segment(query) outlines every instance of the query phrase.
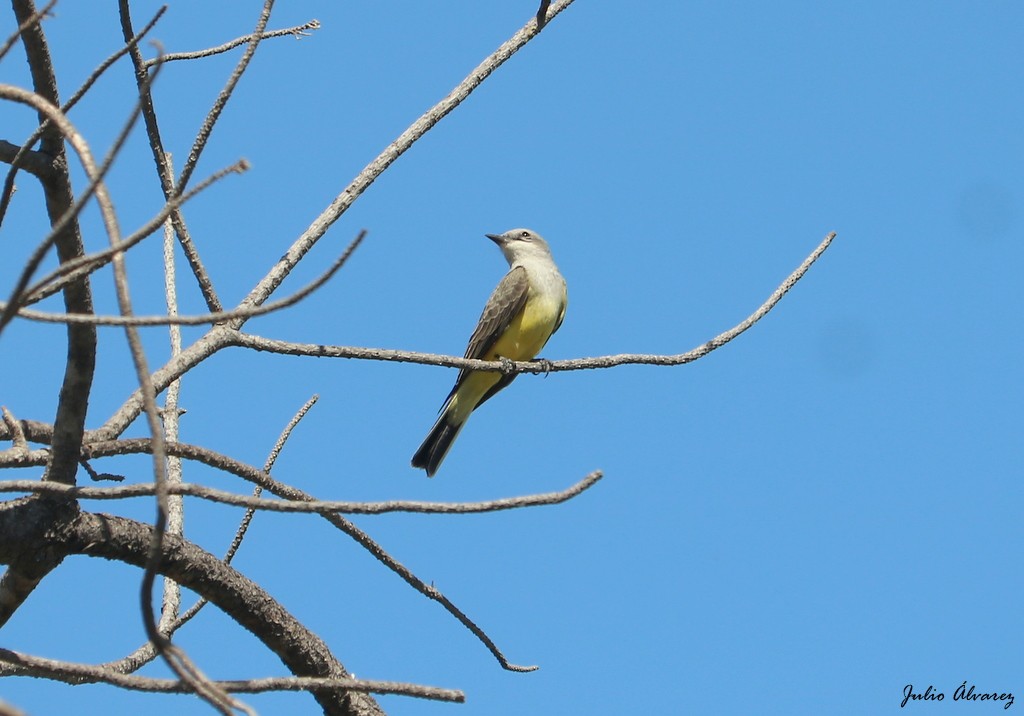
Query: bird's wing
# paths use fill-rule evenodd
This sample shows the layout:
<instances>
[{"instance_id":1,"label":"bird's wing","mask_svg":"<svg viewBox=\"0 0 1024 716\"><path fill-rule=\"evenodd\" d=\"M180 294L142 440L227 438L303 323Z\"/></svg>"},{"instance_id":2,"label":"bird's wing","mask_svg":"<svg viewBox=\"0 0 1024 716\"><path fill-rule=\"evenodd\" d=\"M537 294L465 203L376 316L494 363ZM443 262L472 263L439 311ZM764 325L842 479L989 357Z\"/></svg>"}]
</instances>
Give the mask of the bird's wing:
<instances>
[{"instance_id":1,"label":"bird's wing","mask_svg":"<svg viewBox=\"0 0 1024 716\"><path fill-rule=\"evenodd\" d=\"M559 329L563 322L566 313L567 305L567 295L564 295L564 289L563 291L563 298L561 310L551 334L553 336Z\"/></svg>"},{"instance_id":2,"label":"bird's wing","mask_svg":"<svg viewBox=\"0 0 1024 716\"><path fill-rule=\"evenodd\" d=\"M523 309L527 300L529 285L526 269L520 266L509 271L503 278L493 292L484 308L477 325L469 341L465 354L465 358L483 358L509 326L514 317Z\"/></svg>"},{"instance_id":3,"label":"bird's wing","mask_svg":"<svg viewBox=\"0 0 1024 716\"><path fill-rule=\"evenodd\" d=\"M511 323L513 319L524 307L528 298L529 284L525 267L516 267L509 271L498 284L486 304L476 327L469 341L464 357L477 359L484 358ZM460 373L451 392L446 400L445 406L471 372L464 368ZM510 377L504 384L512 381Z\"/></svg>"}]
</instances>

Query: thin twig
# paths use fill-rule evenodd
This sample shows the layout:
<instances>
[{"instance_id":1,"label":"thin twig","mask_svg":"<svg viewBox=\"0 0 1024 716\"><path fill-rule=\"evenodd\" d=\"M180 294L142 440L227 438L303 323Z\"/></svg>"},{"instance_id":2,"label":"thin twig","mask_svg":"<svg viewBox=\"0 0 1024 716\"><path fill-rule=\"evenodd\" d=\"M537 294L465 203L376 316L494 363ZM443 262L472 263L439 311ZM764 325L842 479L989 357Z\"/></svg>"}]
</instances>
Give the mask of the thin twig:
<instances>
[{"instance_id":1,"label":"thin twig","mask_svg":"<svg viewBox=\"0 0 1024 716\"><path fill-rule=\"evenodd\" d=\"M249 34L235 39L221 45L203 50L190 52L169 53L163 58L164 62L199 59L212 56L226 52L234 48L251 41L253 35ZM278 30L263 32L260 39L268 39L290 35L298 39L310 36L309 30L318 30L321 26L316 18L302 25ZM150 67L155 61L151 59L144 62L146 68Z\"/></svg>"},{"instance_id":2,"label":"thin twig","mask_svg":"<svg viewBox=\"0 0 1024 716\"><path fill-rule=\"evenodd\" d=\"M156 693L195 693L191 685L183 681L124 675L103 667L49 659L0 648L0 662L5 665L0 675L17 675L40 676L72 684L105 683L126 689ZM460 703L464 702L464 694L460 691L407 683L334 677L270 677L245 680L219 681L214 682L226 692L237 693L260 693L274 691L306 691L330 689L400 695L427 699Z\"/></svg>"},{"instance_id":3,"label":"thin twig","mask_svg":"<svg viewBox=\"0 0 1024 716\"><path fill-rule=\"evenodd\" d=\"M177 315L176 278L174 255L174 238L173 227L168 219L164 226L163 258L165 289L165 300L169 315ZM181 595L180 585L165 576L160 619L157 628L168 640L172 635L180 615ZM177 442L179 435L179 410L180 380L175 380L167 388L162 415L165 437L168 442ZM121 674L136 670L154 659L159 651L151 640L117 662L109 663L104 666ZM184 506L182 497L170 491L167 502L168 507L167 534L183 535ZM167 455L168 488L183 484L181 459L177 456ZM181 350L181 332L178 326L173 325L168 328L172 356L179 354ZM168 152L167 159L169 165L173 166L173 158Z\"/></svg>"},{"instance_id":4,"label":"thin twig","mask_svg":"<svg viewBox=\"0 0 1024 716\"><path fill-rule=\"evenodd\" d=\"M27 261L7 303L0 314L0 334L13 317L20 306L21 295L39 265L63 231L74 222L103 181L118 155L141 112L141 101L134 107L103 161L78 199L61 216L51 227L50 233L36 249ZM150 75L150 82L155 81L159 71L159 67Z\"/></svg>"},{"instance_id":5,"label":"thin twig","mask_svg":"<svg viewBox=\"0 0 1024 716\"><path fill-rule=\"evenodd\" d=\"M143 116L149 145L151 149L165 201L170 203L182 192L176 188L173 173L167 163L152 95L148 90L148 71L138 45L129 47L136 82L143 105ZM190 234L182 213L178 205L172 208L170 215L179 242L209 310L220 312L223 308ZM118 0L118 5L123 37L127 41L135 35L132 25L129 0Z\"/></svg>"},{"instance_id":6,"label":"thin twig","mask_svg":"<svg viewBox=\"0 0 1024 716\"><path fill-rule=\"evenodd\" d=\"M159 212L136 231L117 244L106 249L65 262L27 290L22 304L28 305L39 301L62 289L65 285L91 273L108 264L115 253L126 251L136 245L159 229L171 214L200 193L229 174L242 174L250 168L248 161L244 159L219 170L184 194L175 196L166 202Z\"/></svg>"},{"instance_id":7,"label":"thin twig","mask_svg":"<svg viewBox=\"0 0 1024 716\"><path fill-rule=\"evenodd\" d=\"M5 41L0 47L0 59L2 59L10 50L24 31L41 21L47 14L48 16L58 0L50 0L43 8L33 13L26 19L20 23L18 27Z\"/></svg>"},{"instance_id":8,"label":"thin twig","mask_svg":"<svg viewBox=\"0 0 1024 716\"><path fill-rule=\"evenodd\" d=\"M270 453L264 465L264 472L269 473L292 431L318 400L318 396L314 395L301 407L282 432ZM225 555L224 562L230 564L242 542L257 508L249 505L247 510ZM185 613L180 616L172 626L171 633L181 627L199 613L208 602L205 598L201 597ZM258 498L264 489L258 484L253 487L252 499Z\"/></svg>"},{"instance_id":9,"label":"thin twig","mask_svg":"<svg viewBox=\"0 0 1024 716\"><path fill-rule=\"evenodd\" d=\"M20 423L6 406L0 406L0 412L4 424L7 428L11 436L12 446L16 450L28 452L28 446L24 431Z\"/></svg>"},{"instance_id":10,"label":"thin twig","mask_svg":"<svg viewBox=\"0 0 1024 716\"><path fill-rule=\"evenodd\" d=\"M446 596L432 584L427 584L385 550L366 533L357 527L350 521L337 514L332 513L321 516L356 541L377 560L401 578L414 589L428 598L437 602L475 636L495 658L503 669L515 672L530 672L539 669L537 665L518 665L509 661L488 634L472 620Z\"/></svg>"},{"instance_id":11,"label":"thin twig","mask_svg":"<svg viewBox=\"0 0 1024 716\"><path fill-rule=\"evenodd\" d=\"M277 458L294 429L318 400L320 396L314 395L296 413L282 432L271 451L262 470L269 475ZM256 506L249 505L247 510L225 555L224 562L230 563L240 547L246 533L256 511ZM252 498L258 500L263 490L262 486L256 485L253 489Z\"/></svg>"},{"instance_id":12,"label":"thin twig","mask_svg":"<svg viewBox=\"0 0 1024 716\"><path fill-rule=\"evenodd\" d=\"M152 28L166 10L166 6L160 8L150 22L123 47L100 64L90 75L68 101L61 106L61 111L66 115L87 92L104 72L139 42ZM27 168L26 158L33 154L31 148L39 137L47 130L48 123L44 121L23 144L11 161L12 165L5 180L0 199L0 225L2 225L14 191L14 180L19 168ZM43 12L52 7L56 0L52 0ZM39 163L35 162L35 168L39 169Z\"/></svg>"},{"instance_id":13,"label":"thin twig","mask_svg":"<svg viewBox=\"0 0 1024 716\"><path fill-rule=\"evenodd\" d=\"M107 481L116 482L124 482L124 476L107 473L100 473L92 467L88 460L82 458L79 462L80 466L85 469L90 478L94 482L103 482Z\"/></svg>"},{"instance_id":14,"label":"thin twig","mask_svg":"<svg viewBox=\"0 0 1024 716\"><path fill-rule=\"evenodd\" d=\"M396 512L426 514L475 514L558 504L574 498L597 483L603 476L602 471L594 471L570 487L561 491L475 502L452 503L397 500L378 502L364 502L321 500L298 501L262 498L257 495L264 489L259 484L253 495L242 495L202 485L182 482L167 485L167 494L194 497L222 504L247 508L247 516L256 510L298 514L328 514L332 513L376 515ZM78 500L114 500L148 497L156 495L157 487L154 483L141 483L112 487L81 487L27 480L0 481L0 493L27 493L59 495ZM224 561L229 562L236 548L234 542ZM168 452L174 452L177 446L168 442Z\"/></svg>"},{"instance_id":15,"label":"thin twig","mask_svg":"<svg viewBox=\"0 0 1024 716\"><path fill-rule=\"evenodd\" d=\"M249 39L245 50L204 120L182 169L176 185L176 193L182 192L187 185L203 151L224 108L230 99L236 86L247 69L262 39L274 5L274 0L264 0L264 4L255 28Z\"/></svg>"},{"instance_id":16,"label":"thin twig","mask_svg":"<svg viewBox=\"0 0 1024 716\"><path fill-rule=\"evenodd\" d=\"M296 304L326 283L342 268L352 253L366 236L366 230L362 230L335 262L317 278L290 296L261 306L188 316L177 315L131 316L94 315L82 316L75 314L45 312L28 309L19 309L16 315L22 318L41 322L66 324L79 323L112 326L133 326L198 325L223 322L240 317L248 318L273 312ZM0 309L5 309L12 304L0 301Z\"/></svg>"},{"instance_id":17,"label":"thin twig","mask_svg":"<svg viewBox=\"0 0 1024 716\"><path fill-rule=\"evenodd\" d=\"M170 221L164 223L163 264L165 291L165 302L169 316L176 316L178 312L173 227ZM166 390L164 406L161 414L165 438L169 442L178 442L180 434L180 418L179 403L181 383L180 378L171 383ZM175 581L164 577L160 620L156 628L165 635L179 615L181 603L181 588ZM167 532L174 535L183 535L184 525L184 502L181 497L171 495L167 502L168 511ZM182 460L174 456L167 456L167 478L169 486L183 484ZM180 326L170 325L168 331L170 350L172 357L180 354L182 347ZM168 153L167 158L168 164L173 167L173 157Z\"/></svg>"}]
</instances>

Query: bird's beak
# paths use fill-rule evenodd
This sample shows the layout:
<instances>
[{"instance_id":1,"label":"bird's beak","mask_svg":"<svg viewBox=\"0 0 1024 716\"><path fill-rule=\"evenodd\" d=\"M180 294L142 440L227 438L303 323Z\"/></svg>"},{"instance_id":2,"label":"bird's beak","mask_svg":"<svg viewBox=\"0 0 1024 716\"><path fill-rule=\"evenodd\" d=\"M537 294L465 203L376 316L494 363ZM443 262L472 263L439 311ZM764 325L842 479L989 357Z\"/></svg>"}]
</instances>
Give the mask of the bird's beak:
<instances>
[{"instance_id":1,"label":"bird's beak","mask_svg":"<svg viewBox=\"0 0 1024 716\"><path fill-rule=\"evenodd\" d=\"M504 243L504 239L503 235L485 234L485 236L493 241L500 246L500 245Z\"/></svg>"}]
</instances>

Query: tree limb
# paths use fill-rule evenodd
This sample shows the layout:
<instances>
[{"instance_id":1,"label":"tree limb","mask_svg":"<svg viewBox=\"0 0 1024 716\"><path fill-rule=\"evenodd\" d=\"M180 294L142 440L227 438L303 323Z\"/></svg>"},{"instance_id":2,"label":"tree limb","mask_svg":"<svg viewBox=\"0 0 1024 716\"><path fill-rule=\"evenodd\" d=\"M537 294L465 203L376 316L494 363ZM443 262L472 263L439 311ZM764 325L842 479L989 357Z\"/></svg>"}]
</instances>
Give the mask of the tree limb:
<instances>
[{"instance_id":1,"label":"tree limb","mask_svg":"<svg viewBox=\"0 0 1024 716\"><path fill-rule=\"evenodd\" d=\"M348 678L349 674L315 633L308 630L260 587L215 556L178 536L166 534L162 540L158 564L159 572L208 599L263 642L295 675ZM35 498L26 498L0 504L0 562L8 562L28 554L54 553L61 558L74 554L100 557L143 568L147 565L153 530L151 526L117 516L79 512L73 503ZM313 694L328 714L382 714L371 697L359 693L314 690Z\"/></svg>"}]
</instances>

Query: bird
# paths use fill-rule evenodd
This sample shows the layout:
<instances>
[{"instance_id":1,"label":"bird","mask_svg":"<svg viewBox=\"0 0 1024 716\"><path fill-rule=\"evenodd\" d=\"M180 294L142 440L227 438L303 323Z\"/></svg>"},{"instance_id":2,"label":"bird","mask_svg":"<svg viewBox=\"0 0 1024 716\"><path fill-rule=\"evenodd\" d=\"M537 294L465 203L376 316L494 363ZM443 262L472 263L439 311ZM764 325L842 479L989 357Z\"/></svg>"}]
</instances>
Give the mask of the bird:
<instances>
[{"instance_id":1,"label":"bird","mask_svg":"<svg viewBox=\"0 0 1024 716\"><path fill-rule=\"evenodd\" d=\"M552 257L548 243L537 233L528 229L514 229L501 234L484 234L502 250L510 268L491 295L470 338L464 356L471 359L513 361L533 360L564 321L568 297L566 283ZM433 477L473 411L513 381L516 374L465 369L460 371L454 386L442 405L439 416L411 461L412 467L424 469L428 477Z\"/></svg>"}]
</instances>

